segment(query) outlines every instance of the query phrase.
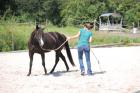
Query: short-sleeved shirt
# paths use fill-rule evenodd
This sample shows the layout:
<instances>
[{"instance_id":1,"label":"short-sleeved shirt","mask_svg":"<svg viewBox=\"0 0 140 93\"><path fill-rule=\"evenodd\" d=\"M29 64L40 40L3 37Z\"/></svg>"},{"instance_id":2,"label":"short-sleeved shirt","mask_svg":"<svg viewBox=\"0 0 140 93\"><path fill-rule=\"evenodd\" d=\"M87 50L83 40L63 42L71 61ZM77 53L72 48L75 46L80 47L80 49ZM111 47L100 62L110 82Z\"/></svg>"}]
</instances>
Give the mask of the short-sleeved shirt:
<instances>
[{"instance_id":1,"label":"short-sleeved shirt","mask_svg":"<svg viewBox=\"0 0 140 93\"><path fill-rule=\"evenodd\" d=\"M93 33L87 29L83 28L84 29L80 29L80 34L78 43L78 47L85 45L89 45L89 41L90 37L94 36L93 35Z\"/></svg>"}]
</instances>

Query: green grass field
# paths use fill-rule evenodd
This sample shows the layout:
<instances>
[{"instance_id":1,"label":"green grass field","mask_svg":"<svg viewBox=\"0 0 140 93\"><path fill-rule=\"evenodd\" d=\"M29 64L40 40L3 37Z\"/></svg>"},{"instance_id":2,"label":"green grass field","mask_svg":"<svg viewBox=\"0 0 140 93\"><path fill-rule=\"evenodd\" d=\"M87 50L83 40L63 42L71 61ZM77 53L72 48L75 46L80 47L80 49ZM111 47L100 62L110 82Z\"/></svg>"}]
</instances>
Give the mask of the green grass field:
<instances>
[{"instance_id":1,"label":"green grass field","mask_svg":"<svg viewBox=\"0 0 140 93\"><path fill-rule=\"evenodd\" d=\"M0 51L4 51L19 50L26 50L27 48L27 43L31 33L35 28L35 25L31 24L24 24L13 22L6 22L2 21L0 24ZM92 43L90 44L94 45L111 44L117 43L121 43L125 45L127 45L131 43L140 43L140 39L139 36L135 36L127 34L128 33L123 33L123 36L122 33L105 32L93 31L94 35L94 39ZM50 24L46 26L41 26L44 27L45 27L45 32L56 31L65 34L66 36L70 36L74 35L79 31L80 27L66 26L68 27L60 27L54 26ZM75 47L77 42L77 39L74 39L69 41L71 47Z\"/></svg>"}]
</instances>

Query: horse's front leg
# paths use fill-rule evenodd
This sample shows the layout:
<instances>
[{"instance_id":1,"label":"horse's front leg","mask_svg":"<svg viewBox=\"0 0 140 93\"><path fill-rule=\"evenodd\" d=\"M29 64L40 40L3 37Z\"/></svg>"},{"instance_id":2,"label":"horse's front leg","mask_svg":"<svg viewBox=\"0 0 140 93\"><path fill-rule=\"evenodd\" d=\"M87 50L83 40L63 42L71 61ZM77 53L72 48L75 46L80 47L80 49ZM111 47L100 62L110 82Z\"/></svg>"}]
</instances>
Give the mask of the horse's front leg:
<instances>
[{"instance_id":1,"label":"horse's front leg","mask_svg":"<svg viewBox=\"0 0 140 93\"><path fill-rule=\"evenodd\" d=\"M47 75L47 71L45 65L45 54L43 53L41 54L42 60L42 64L44 68L45 75Z\"/></svg>"},{"instance_id":2,"label":"horse's front leg","mask_svg":"<svg viewBox=\"0 0 140 93\"><path fill-rule=\"evenodd\" d=\"M29 71L27 75L28 76L30 76L32 68L33 58L34 53L30 51L29 52L30 63L29 66Z\"/></svg>"}]
</instances>

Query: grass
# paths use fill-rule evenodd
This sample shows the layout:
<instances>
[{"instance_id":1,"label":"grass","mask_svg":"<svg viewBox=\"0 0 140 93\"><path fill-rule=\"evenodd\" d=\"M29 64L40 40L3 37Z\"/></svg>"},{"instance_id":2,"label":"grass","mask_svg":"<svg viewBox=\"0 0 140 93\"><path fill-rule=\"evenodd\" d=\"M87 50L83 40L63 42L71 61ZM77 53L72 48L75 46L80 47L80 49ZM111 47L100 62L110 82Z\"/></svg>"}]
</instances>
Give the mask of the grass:
<instances>
[{"instance_id":1,"label":"grass","mask_svg":"<svg viewBox=\"0 0 140 93\"><path fill-rule=\"evenodd\" d=\"M27 49L27 42L29 38L32 31L34 30L35 26L36 25L30 24L21 24L14 22L8 22L2 21L0 25L0 51L4 51L19 50L23 50ZM95 45L109 44L116 43L122 43L126 45L130 43L140 43L140 39L138 35L138 37L135 37L135 36L123 33L123 36L122 33L118 33L106 32L93 31L94 35L94 39L92 43L90 44ZM45 32L55 31L58 32L65 34L67 36L72 36L76 34L79 31L80 27L71 27L73 26L61 27L54 26L50 24L42 27L45 27ZM77 39L74 39L69 41L71 47L75 47L77 42Z\"/></svg>"}]
</instances>

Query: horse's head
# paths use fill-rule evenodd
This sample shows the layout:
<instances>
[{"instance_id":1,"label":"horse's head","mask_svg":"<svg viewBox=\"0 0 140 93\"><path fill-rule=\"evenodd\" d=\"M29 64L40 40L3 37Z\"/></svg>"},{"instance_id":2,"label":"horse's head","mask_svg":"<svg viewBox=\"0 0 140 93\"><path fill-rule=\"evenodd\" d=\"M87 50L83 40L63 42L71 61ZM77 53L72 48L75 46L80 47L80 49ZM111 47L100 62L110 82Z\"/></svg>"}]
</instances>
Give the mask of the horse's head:
<instances>
[{"instance_id":1,"label":"horse's head","mask_svg":"<svg viewBox=\"0 0 140 93\"><path fill-rule=\"evenodd\" d=\"M43 33L44 28L42 28L37 25L36 24L36 29L34 31L34 39L38 42L41 47L44 45L43 37L44 33L44 31Z\"/></svg>"}]
</instances>

